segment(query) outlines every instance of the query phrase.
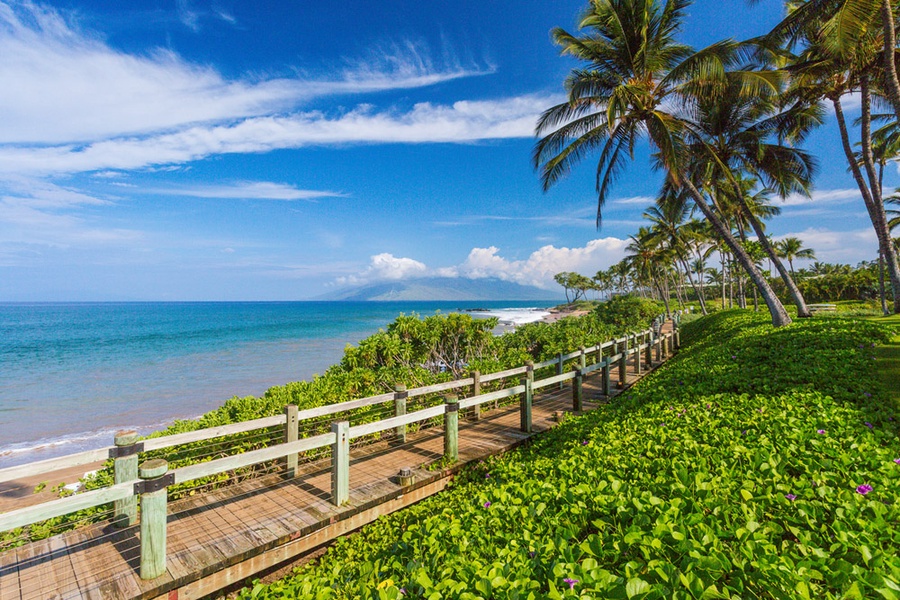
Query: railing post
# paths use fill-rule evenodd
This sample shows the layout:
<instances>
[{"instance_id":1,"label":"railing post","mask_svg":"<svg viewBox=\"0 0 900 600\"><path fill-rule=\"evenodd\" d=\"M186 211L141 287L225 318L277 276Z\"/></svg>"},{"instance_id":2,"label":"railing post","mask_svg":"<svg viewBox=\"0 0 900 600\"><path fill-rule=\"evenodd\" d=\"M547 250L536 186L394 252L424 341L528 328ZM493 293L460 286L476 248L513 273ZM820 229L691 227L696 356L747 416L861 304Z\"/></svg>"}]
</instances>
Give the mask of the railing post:
<instances>
[{"instance_id":1,"label":"railing post","mask_svg":"<svg viewBox=\"0 0 900 600\"><path fill-rule=\"evenodd\" d=\"M581 369L577 369L573 387L573 412L578 413L583 412L583 373Z\"/></svg>"},{"instance_id":2,"label":"railing post","mask_svg":"<svg viewBox=\"0 0 900 600\"><path fill-rule=\"evenodd\" d=\"M656 362L658 363L661 362L661 336L658 332L654 333L653 342L655 349Z\"/></svg>"},{"instance_id":3,"label":"railing post","mask_svg":"<svg viewBox=\"0 0 900 600\"><path fill-rule=\"evenodd\" d=\"M458 431L459 407L458 396L452 394L444 396L445 404L445 426L444 449L444 458L452 463L458 461Z\"/></svg>"},{"instance_id":4,"label":"railing post","mask_svg":"<svg viewBox=\"0 0 900 600\"><path fill-rule=\"evenodd\" d=\"M604 359L604 364L601 371L602 375L602 383L603 393L608 399L611 395L611 363L609 358Z\"/></svg>"},{"instance_id":5,"label":"railing post","mask_svg":"<svg viewBox=\"0 0 900 600\"><path fill-rule=\"evenodd\" d=\"M557 375L562 375L564 371L564 362L563 353L559 353L558 358ZM564 388L564 382L560 381L558 385L558 389L561 390Z\"/></svg>"},{"instance_id":6,"label":"railing post","mask_svg":"<svg viewBox=\"0 0 900 600\"><path fill-rule=\"evenodd\" d=\"M643 335L639 335L635 332L634 337L635 345L634 343L635 364L635 368L636 376L640 376L642 372L642 365L641 363L642 359L641 346Z\"/></svg>"},{"instance_id":7,"label":"railing post","mask_svg":"<svg viewBox=\"0 0 900 600\"><path fill-rule=\"evenodd\" d=\"M332 501L334 505L340 506L349 500L350 451L349 444L349 421L333 422L330 431L335 434L335 440L332 450Z\"/></svg>"},{"instance_id":8,"label":"railing post","mask_svg":"<svg viewBox=\"0 0 900 600\"><path fill-rule=\"evenodd\" d=\"M579 365L582 370L586 368L586 351L584 346L581 346L580 349Z\"/></svg>"},{"instance_id":9,"label":"railing post","mask_svg":"<svg viewBox=\"0 0 900 600\"><path fill-rule=\"evenodd\" d=\"M471 397L478 397L481 393L480 371L474 370L471 374L473 380ZM472 409L471 418L476 421L481 420L481 405L475 405Z\"/></svg>"},{"instance_id":10,"label":"railing post","mask_svg":"<svg viewBox=\"0 0 900 600\"><path fill-rule=\"evenodd\" d=\"M645 355L644 359L646 364L647 369L652 369L652 332L648 331L644 333L643 338L645 342Z\"/></svg>"},{"instance_id":11,"label":"railing post","mask_svg":"<svg viewBox=\"0 0 900 600\"><path fill-rule=\"evenodd\" d=\"M298 406L292 405L286 405L284 410L286 419L285 424L285 431L284 439L285 443L297 441L299 436L298 427ZM298 454L294 453L286 456L286 469L290 477L295 477L298 467Z\"/></svg>"},{"instance_id":12,"label":"railing post","mask_svg":"<svg viewBox=\"0 0 900 600\"><path fill-rule=\"evenodd\" d=\"M395 384L394 389L395 416L401 416L407 414L407 402L408 394L407 387L402 384ZM407 443L407 425L400 425L395 428L395 435L399 443Z\"/></svg>"},{"instance_id":13,"label":"railing post","mask_svg":"<svg viewBox=\"0 0 900 600\"><path fill-rule=\"evenodd\" d=\"M114 461L114 480L115 484L138 480L138 454L136 450L124 456L117 456ZM137 495L115 501L113 521L116 527L129 527L137 522ZM132 446L137 442L138 436L136 431L129 430L116 432L114 439L114 445L118 448Z\"/></svg>"},{"instance_id":14,"label":"railing post","mask_svg":"<svg viewBox=\"0 0 900 600\"><path fill-rule=\"evenodd\" d=\"M675 349L680 349L680 329L675 329L674 334L674 343Z\"/></svg>"},{"instance_id":15,"label":"railing post","mask_svg":"<svg viewBox=\"0 0 900 600\"><path fill-rule=\"evenodd\" d=\"M532 433L532 417L533 395L534 369L532 361L526 361L526 370L524 382L525 388L525 392L520 401L520 430L527 433Z\"/></svg>"},{"instance_id":16,"label":"railing post","mask_svg":"<svg viewBox=\"0 0 900 600\"><path fill-rule=\"evenodd\" d=\"M141 489L140 556L140 578L144 580L155 579L166 572L167 499L166 476L168 469L168 462L162 459L152 459L140 464L139 476L142 481L135 486Z\"/></svg>"},{"instance_id":17,"label":"railing post","mask_svg":"<svg viewBox=\"0 0 900 600\"><path fill-rule=\"evenodd\" d=\"M619 380L618 384L619 388L624 388L627 381L626 377L627 359L629 345L628 344L628 336L626 335L622 344L621 355L619 362Z\"/></svg>"}]
</instances>

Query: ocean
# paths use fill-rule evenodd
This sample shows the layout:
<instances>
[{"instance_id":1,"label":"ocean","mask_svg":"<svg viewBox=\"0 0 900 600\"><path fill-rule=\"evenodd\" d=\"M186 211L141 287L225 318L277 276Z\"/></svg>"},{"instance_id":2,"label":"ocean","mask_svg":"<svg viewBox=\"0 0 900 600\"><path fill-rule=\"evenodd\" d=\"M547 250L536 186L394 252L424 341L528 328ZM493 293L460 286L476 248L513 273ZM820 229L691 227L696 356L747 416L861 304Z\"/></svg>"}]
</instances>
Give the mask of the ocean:
<instances>
[{"instance_id":1,"label":"ocean","mask_svg":"<svg viewBox=\"0 0 900 600\"><path fill-rule=\"evenodd\" d=\"M388 325L398 314L470 311L476 316L499 316L507 325L537 320L552 303L504 301L445 302L264 302L16 303L0 304L0 468L109 445L116 430L133 428L144 434L164 427L175 419L196 417L216 407L232 396L261 395L271 386L306 379L340 361L346 344L352 344Z\"/></svg>"}]
</instances>

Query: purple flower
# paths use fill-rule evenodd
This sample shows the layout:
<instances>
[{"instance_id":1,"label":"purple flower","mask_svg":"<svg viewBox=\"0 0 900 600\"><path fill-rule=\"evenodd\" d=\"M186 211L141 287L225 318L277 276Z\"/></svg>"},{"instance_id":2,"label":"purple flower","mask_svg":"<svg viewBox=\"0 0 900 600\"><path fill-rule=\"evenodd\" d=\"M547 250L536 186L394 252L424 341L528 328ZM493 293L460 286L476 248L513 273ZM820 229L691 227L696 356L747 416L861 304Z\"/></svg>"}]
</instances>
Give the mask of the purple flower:
<instances>
[{"instance_id":1,"label":"purple flower","mask_svg":"<svg viewBox=\"0 0 900 600\"><path fill-rule=\"evenodd\" d=\"M483 506L484 506L485 510L486 509L490 507L492 503L490 501L486 501Z\"/></svg>"},{"instance_id":2,"label":"purple flower","mask_svg":"<svg viewBox=\"0 0 900 600\"><path fill-rule=\"evenodd\" d=\"M589 441L587 440L583 440L582 445L585 446L589 444Z\"/></svg>"},{"instance_id":3,"label":"purple flower","mask_svg":"<svg viewBox=\"0 0 900 600\"><path fill-rule=\"evenodd\" d=\"M894 458L894 462L899 465L900 465L900 458L896 458L895 460Z\"/></svg>"},{"instance_id":4,"label":"purple flower","mask_svg":"<svg viewBox=\"0 0 900 600\"><path fill-rule=\"evenodd\" d=\"M865 484L861 484L863 485L859 485L856 489L856 492L862 495L865 495L870 492L873 491L873 487L871 485Z\"/></svg>"},{"instance_id":5,"label":"purple flower","mask_svg":"<svg viewBox=\"0 0 900 600\"><path fill-rule=\"evenodd\" d=\"M534 551L530 551L529 553L529 557L532 558L534 558L536 554Z\"/></svg>"},{"instance_id":6,"label":"purple flower","mask_svg":"<svg viewBox=\"0 0 900 600\"><path fill-rule=\"evenodd\" d=\"M747 430L742 430L741 436L746 436L747 432Z\"/></svg>"},{"instance_id":7,"label":"purple flower","mask_svg":"<svg viewBox=\"0 0 900 600\"><path fill-rule=\"evenodd\" d=\"M872 394L868 392L864 392L864 396L867 397L871 397L872 395Z\"/></svg>"},{"instance_id":8,"label":"purple flower","mask_svg":"<svg viewBox=\"0 0 900 600\"><path fill-rule=\"evenodd\" d=\"M816 432L817 434L824 435L826 433L824 429L818 429Z\"/></svg>"},{"instance_id":9,"label":"purple flower","mask_svg":"<svg viewBox=\"0 0 900 600\"><path fill-rule=\"evenodd\" d=\"M873 424L869 422L865 422L864 425L871 429L874 427Z\"/></svg>"},{"instance_id":10,"label":"purple flower","mask_svg":"<svg viewBox=\"0 0 900 600\"><path fill-rule=\"evenodd\" d=\"M400 588L399 592L400 592L401 595L406 595L407 592L406 592L405 588Z\"/></svg>"},{"instance_id":11,"label":"purple flower","mask_svg":"<svg viewBox=\"0 0 900 600\"><path fill-rule=\"evenodd\" d=\"M570 590L574 589L575 584L579 583L579 580L571 578L565 578L563 581L569 585Z\"/></svg>"},{"instance_id":12,"label":"purple flower","mask_svg":"<svg viewBox=\"0 0 900 600\"><path fill-rule=\"evenodd\" d=\"M795 500L797 496L793 494L787 494L786 493L785 498L790 501L794 501Z\"/></svg>"},{"instance_id":13,"label":"purple flower","mask_svg":"<svg viewBox=\"0 0 900 600\"><path fill-rule=\"evenodd\" d=\"M736 359L736 355L732 355L731 358L732 359Z\"/></svg>"},{"instance_id":14,"label":"purple flower","mask_svg":"<svg viewBox=\"0 0 900 600\"><path fill-rule=\"evenodd\" d=\"M706 406L707 409L710 409L711 408L711 404L707 403Z\"/></svg>"},{"instance_id":15,"label":"purple flower","mask_svg":"<svg viewBox=\"0 0 900 600\"><path fill-rule=\"evenodd\" d=\"M489 479L491 477L490 473L486 473L485 475L485 479Z\"/></svg>"},{"instance_id":16,"label":"purple flower","mask_svg":"<svg viewBox=\"0 0 900 600\"><path fill-rule=\"evenodd\" d=\"M896 420L895 419L893 416L889 416L891 417L888 417L888 420L892 422Z\"/></svg>"},{"instance_id":17,"label":"purple flower","mask_svg":"<svg viewBox=\"0 0 900 600\"><path fill-rule=\"evenodd\" d=\"M664 426L663 427L667 425L665 424L667 423L664 422L660 423L660 426Z\"/></svg>"}]
</instances>

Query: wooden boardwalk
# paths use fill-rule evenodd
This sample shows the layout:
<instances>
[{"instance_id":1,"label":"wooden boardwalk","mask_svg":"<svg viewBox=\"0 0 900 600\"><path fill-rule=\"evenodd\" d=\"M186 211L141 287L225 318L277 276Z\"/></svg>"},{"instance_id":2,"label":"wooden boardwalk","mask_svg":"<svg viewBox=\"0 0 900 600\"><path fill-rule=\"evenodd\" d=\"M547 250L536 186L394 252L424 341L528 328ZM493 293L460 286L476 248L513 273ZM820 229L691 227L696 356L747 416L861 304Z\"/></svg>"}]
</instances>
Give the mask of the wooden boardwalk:
<instances>
[{"instance_id":1,"label":"wooden boardwalk","mask_svg":"<svg viewBox=\"0 0 900 600\"><path fill-rule=\"evenodd\" d=\"M157 598L178 599L201 598L258 572L305 553L384 514L403 508L443 489L460 465L512 449L531 436L555 426L559 414L572 411L572 390L568 384L561 390L555 386L533 397L533 435L520 431L518 403L483 412L480 420L459 419L459 461L452 470L432 470L425 468L443 458L444 428L434 427L410 434L405 444L381 442L351 450L350 501L339 508L331 503L331 459L303 465L295 477L277 473L169 503L166 574L146 582L138 576L140 552L139 525L117 530L108 522L94 524L0 554L0 600L26 600L52 598L131 599ZM589 410L607 399L600 394L600 371L584 380L584 409ZM397 476L400 468L412 468L415 484L401 488ZM628 386L638 378L631 359L627 371Z\"/></svg>"}]
</instances>

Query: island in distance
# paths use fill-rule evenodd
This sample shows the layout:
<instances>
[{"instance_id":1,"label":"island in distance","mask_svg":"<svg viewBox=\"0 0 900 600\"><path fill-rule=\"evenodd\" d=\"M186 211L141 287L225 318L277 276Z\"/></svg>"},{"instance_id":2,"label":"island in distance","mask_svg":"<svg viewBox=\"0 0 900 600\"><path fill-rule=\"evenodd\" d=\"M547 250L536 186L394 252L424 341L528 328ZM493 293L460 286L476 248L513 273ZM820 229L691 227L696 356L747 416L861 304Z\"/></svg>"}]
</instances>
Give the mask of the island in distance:
<instances>
[{"instance_id":1,"label":"island in distance","mask_svg":"<svg viewBox=\"0 0 900 600\"><path fill-rule=\"evenodd\" d=\"M526 286L494 278L473 279L438 277L397 281L379 282L341 290L316 298L322 300L370 301L396 301L489 300L560 301L564 299L562 293L531 286Z\"/></svg>"}]
</instances>

